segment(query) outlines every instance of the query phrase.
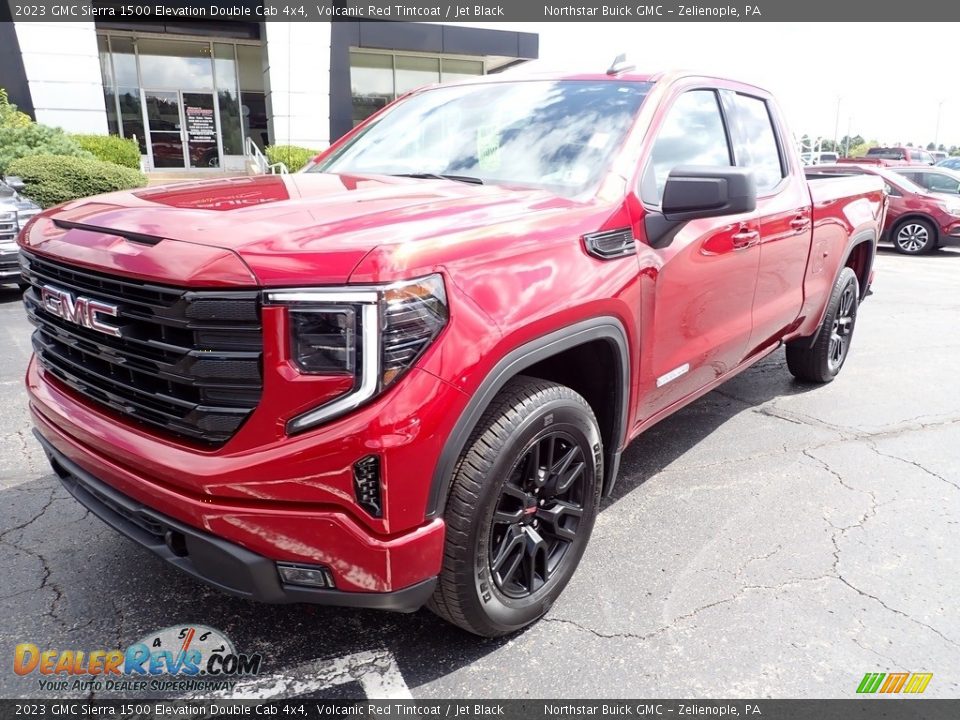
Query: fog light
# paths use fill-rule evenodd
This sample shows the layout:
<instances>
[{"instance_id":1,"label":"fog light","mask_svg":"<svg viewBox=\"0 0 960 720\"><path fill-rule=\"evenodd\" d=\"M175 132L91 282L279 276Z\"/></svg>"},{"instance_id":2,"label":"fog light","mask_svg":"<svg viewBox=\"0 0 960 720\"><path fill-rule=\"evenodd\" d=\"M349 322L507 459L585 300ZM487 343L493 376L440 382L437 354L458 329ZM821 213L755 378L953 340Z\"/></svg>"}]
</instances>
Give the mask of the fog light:
<instances>
[{"instance_id":1,"label":"fog light","mask_svg":"<svg viewBox=\"0 0 960 720\"><path fill-rule=\"evenodd\" d=\"M320 566L303 565L288 563L277 563L278 572L284 584L314 587L334 587L332 575L327 568Z\"/></svg>"}]
</instances>

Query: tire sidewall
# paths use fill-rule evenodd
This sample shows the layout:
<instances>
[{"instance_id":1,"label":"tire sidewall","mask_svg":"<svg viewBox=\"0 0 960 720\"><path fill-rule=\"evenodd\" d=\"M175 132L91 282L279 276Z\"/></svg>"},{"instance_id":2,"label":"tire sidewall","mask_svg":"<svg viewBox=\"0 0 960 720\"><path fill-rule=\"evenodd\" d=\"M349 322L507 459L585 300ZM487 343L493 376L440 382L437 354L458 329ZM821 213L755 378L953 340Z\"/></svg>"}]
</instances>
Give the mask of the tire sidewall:
<instances>
[{"instance_id":1,"label":"tire sidewall","mask_svg":"<svg viewBox=\"0 0 960 720\"><path fill-rule=\"evenodd\" d=\"M842 369L845 364L852 346L852 339L856 329L856 324L859 308L859 284L855 273L849 268L844 268L835 284L831 298L829 310L822 327L824 337L821 341L820 363L822 372L825 376L836 377ZM855 297L852 309L852 321L846 354L836 368L831 369L829 363L829 342L834 322L840 310L840 302L846 288L852 283Z\"/></svg>"},{"instance_id":2,"label":"tire sidewall","mask_svg":"<svg viewBox=\"0 0 960 720\"><path fill-rule=\"evenodd\" d=\"M496 459L487 471L468 538L469 546L473 551L472 581L468 602L499 633L512 631L529 624L546 613L563 590L579 563L592 530L598 508L602 478L602 445L599 429L592 415L581 403L565 398L550 400L539 407L517 427L503 445L495 449ZM584 511L574 545L568 548L562 562L546 586L526 598L511 598L500 592L492 578L489 557L490 530L494 511L499 500L502 485L531 442L539 436L558 430L566 432L583 446L587 484L584 490Z\"/></svg>"}]
</instances>

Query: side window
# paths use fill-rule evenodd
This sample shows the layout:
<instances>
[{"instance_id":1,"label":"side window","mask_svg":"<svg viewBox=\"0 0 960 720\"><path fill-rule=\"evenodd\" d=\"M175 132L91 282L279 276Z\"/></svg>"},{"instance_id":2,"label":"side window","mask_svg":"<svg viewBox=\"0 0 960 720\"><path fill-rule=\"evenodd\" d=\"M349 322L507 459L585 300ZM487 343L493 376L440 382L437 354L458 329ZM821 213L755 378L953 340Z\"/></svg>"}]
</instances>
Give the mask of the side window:
<instances>
[{"instance_id":1,"label":"side window","mask_svg":"<svg viewBox=\"0 0 960 720\"><path fill-rule=\"evenodd\" d=\"M768 192L778 185L785 176L784 167L781 158L772 121L767 104L763 99L737 94L731 98L736 110L738 132L734 134L734 152L738 166L748 168L754 171L758 193Z\"/></svg>"},{"instance_id":2,"label":"side window","mask_svg":"<svg viewBox=\"0 0 960 720\"><path fill-rule=\"evenodd\" d=\"M731 159L722 117L716 94L710 90L692 90L678 97L668 112L659 130L646 168L641 181L641 197L644 202L655 205L660 204L668 175L674 167L685 165L720 166L731 166Z\"/></svg>"}]
</instances>

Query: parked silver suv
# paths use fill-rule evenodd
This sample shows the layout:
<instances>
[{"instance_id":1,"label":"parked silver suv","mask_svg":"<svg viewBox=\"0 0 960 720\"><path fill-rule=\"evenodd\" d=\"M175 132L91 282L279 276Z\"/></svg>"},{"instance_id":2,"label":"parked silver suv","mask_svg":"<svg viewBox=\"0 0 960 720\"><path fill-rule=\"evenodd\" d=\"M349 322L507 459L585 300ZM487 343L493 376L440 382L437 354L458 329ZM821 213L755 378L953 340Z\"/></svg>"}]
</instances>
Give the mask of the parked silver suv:
<instances>
[{"instance_id":1,"label":"parked silver suv","mask_svg":"<svg viewBox=\"0 0 960 720\"><path fill-rule=\"evenodd\" d=\"M41 211L39 206L19 194L16 190L24 188L18 178L9 177L0 182L0 284L19 282L20 272L16 239L20 229L35 215Z\"/></svg>"}]
</instances>

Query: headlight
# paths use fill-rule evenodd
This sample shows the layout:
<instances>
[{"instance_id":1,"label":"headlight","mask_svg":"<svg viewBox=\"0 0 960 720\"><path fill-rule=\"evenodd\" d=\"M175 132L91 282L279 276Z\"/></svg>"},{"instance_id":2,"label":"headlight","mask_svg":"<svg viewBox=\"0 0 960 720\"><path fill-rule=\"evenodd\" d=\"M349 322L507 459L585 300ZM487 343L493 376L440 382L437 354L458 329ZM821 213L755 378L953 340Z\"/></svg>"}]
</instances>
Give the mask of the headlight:
<instances>
[{"instance_id":1,"label":"headlight","mask_svg":"<svg viewBox=\"0 0 960 720\"><path fill-rule=\"evenodd\" d=\"M446 325L449 314L442 276L435 274L421 278L384 286L351 287L272 291L266 294L267 303L284 304L288 309L291 358L301 373L331 376L345 375L354 377L352 391L289 421L286 429L291 433L300 432L354 409L379 394L410 369Z\"/></svg>"},{"instance_id":2,"label":"headlight","mask_svg":"<svg viewBox=\"0 0 960 720\"><path fill-rule=\"evenodd\" d=\"M956 216L960 216L960 203L952 202L945 203L940 203L941 208L945 210L949 214Z\"/></svg>"}]
</instances>

